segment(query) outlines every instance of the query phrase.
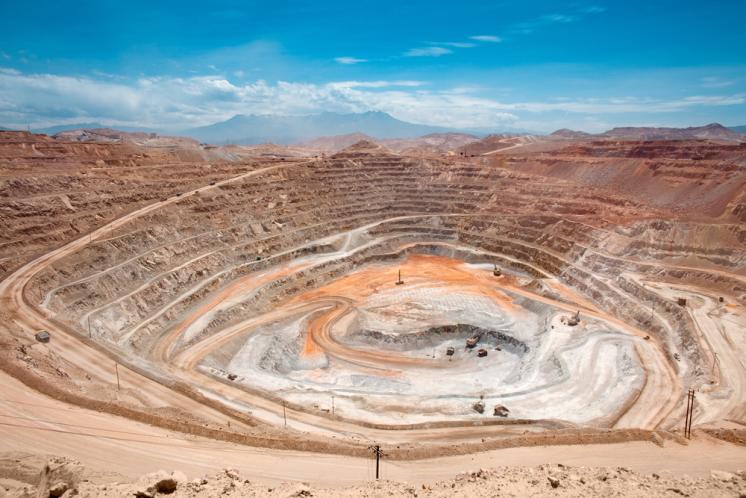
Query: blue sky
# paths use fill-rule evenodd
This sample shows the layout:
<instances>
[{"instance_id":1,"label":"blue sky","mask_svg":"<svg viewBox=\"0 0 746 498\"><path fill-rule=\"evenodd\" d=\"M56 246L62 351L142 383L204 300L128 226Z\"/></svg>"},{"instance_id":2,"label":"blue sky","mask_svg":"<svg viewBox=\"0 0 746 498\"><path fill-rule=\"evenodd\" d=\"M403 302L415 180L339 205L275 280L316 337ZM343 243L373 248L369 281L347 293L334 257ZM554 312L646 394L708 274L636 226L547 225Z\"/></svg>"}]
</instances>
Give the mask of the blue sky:
<instances>
[{"instance_id":1,"label":"blue sky","mask_svg":"<svg viewBox=\"0 0 746 498\"><path fill-rule=\"evenodd\" d=\"M623 125L690 126L717 121L727 125L746 125L746 1L713 2L637 0L611 2L487 1L289 1L59 2L36 1L32 5L0 0L0 125L17 126L88 122L174 129L212 123L239 114L309 114L323 111L350 112L381 110L408 121L457 127L549 131L562 127L595 131Z\"/></svg>"}]
</instances>

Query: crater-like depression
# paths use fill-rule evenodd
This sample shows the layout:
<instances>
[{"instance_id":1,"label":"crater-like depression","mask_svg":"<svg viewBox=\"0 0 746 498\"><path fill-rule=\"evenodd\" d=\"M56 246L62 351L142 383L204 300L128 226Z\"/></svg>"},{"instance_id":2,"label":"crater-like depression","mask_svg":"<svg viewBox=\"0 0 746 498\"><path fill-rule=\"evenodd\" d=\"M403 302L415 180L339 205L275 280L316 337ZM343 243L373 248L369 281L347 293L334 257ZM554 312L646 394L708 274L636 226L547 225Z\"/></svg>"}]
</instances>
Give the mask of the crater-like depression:
<instances>
[{"instance_id":1,"label":"crater-like depression","mask_svg":"<svg viewBox=\"0 0 746 498\"><path fill-rule=\"evenodd\" d=\"M294 297L277 311L249 326L201 359L199 370L252 391L260 391L294 407L321 410L337 417L375 424L396 424L492 417L515 419L555 419L580 423L614 418L639 391L646 380L636 349L646 347L646 341L622 331L614 319L594 312L580 312L570 303L570 290L538 281L517 272L497 271L489 264L473 264L441 256L411 254L402 261L369 264L331 282Z\"/></svg>"}]
</instances>

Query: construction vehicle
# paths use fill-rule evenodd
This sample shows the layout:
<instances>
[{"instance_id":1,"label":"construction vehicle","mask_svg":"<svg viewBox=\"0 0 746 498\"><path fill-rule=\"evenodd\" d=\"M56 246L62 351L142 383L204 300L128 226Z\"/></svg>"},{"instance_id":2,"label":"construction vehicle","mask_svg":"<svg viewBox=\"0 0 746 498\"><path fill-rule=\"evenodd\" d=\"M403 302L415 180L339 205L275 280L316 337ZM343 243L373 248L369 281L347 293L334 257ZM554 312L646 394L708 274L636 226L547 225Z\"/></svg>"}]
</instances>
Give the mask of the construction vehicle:
<instances>
[{"instance_id":1,"label":"construction vehicle","mask_svg":"<svg viewBox=\"0 0 746 498\"><path fill-rule=\"evenodd\" d=\"M480 349L479 349L477 353L478 357L484 357L488 355L488 351L486 349L482 348Z\"/></svg>"},{"instance_id":2,"label":"construction vehicle","mask_svg":"<svg viewBox=\"0 0 746 498\"><path fill-rule=\"evenodd\" d=\"M446 352L447 356L453 356L455 353L455 348L453 347L448 347Z\"/></svg>"},{"instance_id":3,"label":"construction vehicle","mask_svg":"<svg viewBox=\"0 0 746 498\"><path fill-rule=\"evenodd\" d=\"M509 413L509 409L503 405L495 405L494 407L493 416L506 417L507 417Z\"/></svg>"},{"instance_id":4,"label":"construction vehicle","mask_svg":"<svg viewBox=\"0 0 746 498\"><path fill-rule=\"evenodd\" d=\"M474 348L478 343L480 338L478 335L474 335L466 340L466 344L467 348Z\"/></svg>"},{"instance_id":5,"label":"construction vehicle","mask_svg":"<svg viewBox=\"0 0 746 498\"><path fill-rule=\"evenodd\" d=\"M483 401L478 401L472 405L472 408L477 412L481 414L484 413L485 407L485 405Z\"/></svg>"}]
</instances>

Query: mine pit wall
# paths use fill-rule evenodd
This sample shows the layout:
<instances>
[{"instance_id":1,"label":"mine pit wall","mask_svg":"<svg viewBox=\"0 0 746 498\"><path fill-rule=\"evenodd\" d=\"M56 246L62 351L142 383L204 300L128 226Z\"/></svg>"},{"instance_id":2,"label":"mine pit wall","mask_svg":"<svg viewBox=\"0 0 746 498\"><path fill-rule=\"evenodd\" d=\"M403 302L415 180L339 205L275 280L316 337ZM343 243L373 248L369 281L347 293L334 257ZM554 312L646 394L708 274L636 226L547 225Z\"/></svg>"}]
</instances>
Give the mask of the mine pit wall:
<instances>
[{"instance_id":1,"label":"mine pit wall","mask_svg":"<svg viewBox=\"0 0 746 498\"><path fill-rule=\"evenodd\" d=\"M617 227L599 244L598 248L613 256L625 257L643 260L660 261L687 266L698 266L732 272L746 274L746 225L737 223L732 224L722 223L695 223L666 220L650 220Z\"/></svg>"},{"instance_id":2,"label":"mine pit wall","mask_svg":"<svg viewBox=\"0 0 746 498\"><path fill-rule=\"evenodd\" d=\"M691 217L703 219L723 217L742 222L743 211L737 208L742 203L746 172L746 146L717 144L705 141L597 141L592 143L572 145L547 153L515 153L493 158L493 165L507 170L531 173L593 187L603 187L610 191L623 192L629 201L633 200L647 205L679 211L674 217L685 213Z\"/></svg>"},{"instance_id":3,"label":"mine pit wall","mask_svg":"<svg viewBox=\"0 0 746 498\"><path fill-rule=\"evenodd\" d=\"M127 234L122 227L107 241L97 242L35 277L26 293L31 298L84 275L91 278L55 294L48 306L72 326L86 313L136 289L158 272L164 273L118 305L128 328L152 315L186 289L191 293L144 327L133 340L143 352L179 317L202 299L235 279L312 254L331 254L338 246L303 244L387 218L417 214L427 217L384 223L370 230L371 236L392 238L355 253L282 278L262 287L248 301L217 314L199 339L256 311L269 309L288 297L339 278L360 265L396 260L413 251L449 255L470 261L495 262L539 278L552 275L614 315L647 330L671 351L670 338L662 323L649 324L648 303L655 299L633 282L615 274L621 268L647 273L655 265L634 264L587 252L586 247L596 247L616 225L597 216L601 209L612 218L639 212L642 207L594 192L499 169L484 170L472 165L452 166L396 158L372 159L363 157L353 161L334 160L291 168L221 187L215 193L186 199L134 223ZM687 313L661 305L667 319L681 335L682 347L692 362L702 358ZM742 282L701 270L683 271L657 269L673 280L721 285L735 294L745 292ZM472 251L447 250L441 245L427 245L427 241L458 243L465 246L518 259L525 265L495 256L475 256ZM96 273L128 257L134 260L101 276ZM726 254L728 248L701 248L701 253ZM416 247L397 252L398 245L420 243ZM369 189L380 182L382 193ZM522 214L527 210L553 215ZM335 184L336 174L348 179ZM439 212L464 215L439 217ZM228 242L221 242L217 235L219 231ZM143 246L149 253L136 254Z\"/></svg>"},{"instance_id":4,"label":"mine pit wall","mask_svg":"<svg viewBox=\"0 0 746 498\"><path fill-rule=\"evenodd\" d=\"M672 362L678 372L689 375L693 378L703 381L704 372L701 368L704 360L700 342L697 340L696 329L691 316L683 308L667 299L662 298L656 293L648 290L633 280L619 276L616 281L620 288L629 294L640 298L641 302L651 303L654 307L653 321L650 320L650 313L647 317L641 316L634 317L639 327L650 331L652 336L657 337L661 343L665 345L668 353L672 355L672 349L682 351L688 360L688 365L696 366L694 371L682 371L682 366L677 362ZM672 333L665 327L655 315L664 315Z\"/></svg>"},{"instance_id":5,"label":"mine pit wall","mask_svg":"<svg viewBox=\"0 0 746 498\"><path fill-rule=\"evenodd\" d=\"M64 142L41 136L17 132L0 132L0 230L10 243L0 246L0 280L27 261L79 237L128 212L181 191L186 191L210 181L221 181L257 167L258 161L228 161L196 146L192 149L140 147L134 144L105 144Z\"/></svg>"},{"instance_id":6,"label":"mine pit wall","mask_svg":"<svg viewBox=\"0 0 746 498\"><path fill-rule=\"evenodd\" d=\"M347 342L351 341L384 349L392 347L397 350L423 349L427 347L434 347L440 344L445 340L458 339L464 340L474 336L480 336L480 346L487 344L493 347L501 347L502 349L517 355L521 355L526 353L530 350L526 343L512 336L506 331L487 329L470 324L458 323L459 324L431 327L427 329L402 335L391 335L379 330L359 329L348 332L343 338Z\"/></svg>"}]
</instances>

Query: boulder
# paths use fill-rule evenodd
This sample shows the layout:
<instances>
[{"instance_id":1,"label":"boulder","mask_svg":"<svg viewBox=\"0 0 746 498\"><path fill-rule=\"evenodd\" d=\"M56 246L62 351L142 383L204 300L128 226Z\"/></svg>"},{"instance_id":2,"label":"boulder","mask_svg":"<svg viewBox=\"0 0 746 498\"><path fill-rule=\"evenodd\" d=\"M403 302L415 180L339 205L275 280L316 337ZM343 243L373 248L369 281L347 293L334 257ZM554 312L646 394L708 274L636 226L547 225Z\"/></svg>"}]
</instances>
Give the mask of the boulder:
<instances>
[{"instance_id":1,"label":"boulder","mask_svg":"<svg viewBox=\"0 0 746 498\"><path fill-rule=\"evenodd\" d=\"M730 481L735 479L736 475L732 473L724 471L716 470L712 470L711 473L711 477L718 480L723 481Z\"/></svg>"},{"instance_id":2,"label":"boulder","mask_svg":"<svg viewBox=\"0 0 746 498\"><path fill-rule=\"evenodd\" d=\"M57 481L49 487L49 498L60 498L70 489L70 485L66 482L62 481Z\"/></svg>"},{"instance_id":3,"label":"boulder","mask_svg":"<svg viewBox=\"0 0 746 498\"><path fill-rule=\"evenodd\" d=\"M170 494L175 492L180 483L186 483L188 478L182 473L177 471L169 473L162 470L157 472L145 475L138 480L134 494L137 498L151 498L159 494Z\"/></svg>"},{"instance_id":4,"label":"boulder","mask_svg":"<svg viewBox=\"0 0 746 498\"><path fill-rule=\"evenodd\" d=\"M42 470L39 479L37 486L37 496L47 498L49 497L56 498L62 497L67 491L75 489L80 481L81 477L85 470L80 463L68 459L55 457L49 460Z\"/></svg>"}]
</instances>

